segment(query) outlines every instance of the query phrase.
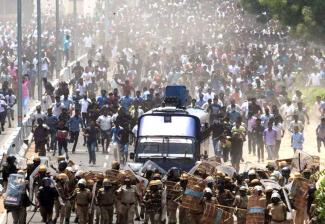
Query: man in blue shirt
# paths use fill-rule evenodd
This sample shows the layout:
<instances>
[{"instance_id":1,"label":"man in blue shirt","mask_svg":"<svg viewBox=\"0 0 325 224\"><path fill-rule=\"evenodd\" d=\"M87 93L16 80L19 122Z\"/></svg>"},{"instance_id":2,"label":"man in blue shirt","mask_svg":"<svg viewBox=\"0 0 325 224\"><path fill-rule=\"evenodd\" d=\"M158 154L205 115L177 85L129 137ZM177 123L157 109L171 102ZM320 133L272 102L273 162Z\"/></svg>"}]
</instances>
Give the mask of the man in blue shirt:
<instances>
[{"instance_id":1,"label":"man in blue shirt","mask_svg":"<svg viewBox=\"0 0 325 224\"><path fill-rule=\"evenodd\" d=\"M72 153L74 153L76 148L80 131L80 125L83 129L85 126L82 119L80 115L80 111L79 110L75 110L75 115L71 118L70 118L68 122L68 126L70 134L70 143L73 143Z\"/></svg>"},{"instance_id":2,"label":"man in blue shirt","mask_svg":"<svg viewBox=\"0 0 325 224\"><path fill-rule=\"evenodd\" d=\"M204 95L201 93L199 96L199 98L196 102L196 106L200 108L204 107L203 106L206 102L204 99Z\"/></svg>"},{"instance_id":3,"label":"man in blue shirt","mask_svg":"<svg viewBox=\"0 0 325 224\"><path fill-rule=\"evenodd\" d=\"M130 95L127 95L123 96L120 100L120 104L121 106L128 115L129 106L130 107L132 105L133 101L132 97L128 96Z\"/></svg>"},{"instance_id":4,"label":"man in blue shirt","mask_svg":"<svg viewBox=\"0 0 325 224\"><path fill-rule=\"evenodd\" d=\"M52 114L52 108L49 108L47 111L47 117L45 119L45 123L48 127L50 132L50 145L47 145L48 150L49 152L49 148L50 149L54 151L56 151L56 131L58 120L58 118Z\"/></svg>"},{"instance_id":5,"label":"man in blue shirt","mask_svg":"<svg viewBox=\"0 0 325 224\"><path fill-rule=\"evenodd\" d=\"M141 98L141 93L138 89L136 92L136 96L134 97L134 101L138 102L140 105L144 100L142 96Z\"/></svg>"},{"instance_id":6,"label":"man in blue shirt","mask_svg":"<svg viewBox=\"0 0 325 224\"><path fill-rule=\"evenodd\" d=\"M71 45L70 36L68 35L66 35L64 41L64 47L63 45L64 49L65 61L65 66L67 66L69 59L69 53Z\"/></svg>"},{"instance_id":7,"label":"man in blue shirt","mask_svg":"<svg viewBox=\"0 0 325 224\"><path fill-rule=\"evenodd\" d=\"M107 94L107 91L105 90L101 90L101 97L100 95L97 99L97 102L100 110L104 105L109 105L109 100L106 94Z\"/></svg>"},{"instance_id":8,"label":"man in blue shirt","mask_svg":"<svg viewBox=\"0 0 325 224\"><path fill-rule=\"evenodd\" d=\"M64 106L64 109L65 107L68 111L69 113L70 111L70 110L72 107L74 103L71 99L70 99L68 94L64 94L64 96L62 100L61 101Z\"/></svg>"}]
</instances>

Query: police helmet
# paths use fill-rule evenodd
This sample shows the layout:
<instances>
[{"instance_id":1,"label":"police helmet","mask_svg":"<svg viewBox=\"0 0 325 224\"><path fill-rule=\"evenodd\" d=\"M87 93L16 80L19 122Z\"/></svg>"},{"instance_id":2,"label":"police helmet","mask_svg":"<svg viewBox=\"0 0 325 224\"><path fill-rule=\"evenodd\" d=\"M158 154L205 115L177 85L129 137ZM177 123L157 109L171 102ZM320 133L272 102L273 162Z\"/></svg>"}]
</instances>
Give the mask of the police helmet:
<instances>
[{"instance_id":1,"label":"police helmet","mask_svg":"<svg viewBox=\"0 0 325 224\"><path fill-rule=\"evenodd\" d=\"M111 168L115 170L119 170L120 168L120 163L117 161L113 161L111 167Z\"/></svg>"},{"instance_id":2,"label":"police helmet","mask_svg":"<svg viewBox=\"0 0 325 224\"><path fill-rule=\"evenodd\" d=\"M66 161L60 161L58 165L58 169L61 173L62 172L66 169L68 165Z\"/></svg>"},{"instance_id":3,"label":"police helmet","mask_svg":"<svg viewBox=\"0 0 325 224\"><path fill-rule=\"evenodd\" d=\"M279 193L275 192L273 194L272 192L271 199L275 198L280 199L282 198L280 196Z\"/></svg>"},{"instance_id":4,"label":"police helmet","mask_svg":"<svg viewBox=\"0 0 325 224\"><path fill-rule=\"evenodd\" d=\"M103 181L103 187L113 186L112 185L112 183L108 180L110 179L105 178Z\"/></svg>"},{"instance_id":5,"label":"police helmet","mask_svg":"<svg viewBox=\"0 0 325 224\"><path fill-rule=\"evenodd\" d=\"M41 166L40 164L39 171L40 172L46 172L47 170L46 166L42 164Z\"/></svg>"},{"instance_id":6,"label":"police helmet","mask_svg":"<svg viewBox=\"0 0 325 224\"><path fill-rule=\"evenodd\" d=\"M58 180L68 181L69 180L68 176L64 173L60 173L57 177Z\"/></svg>"},{"instance_id":7,"label":"police helmet","mask_svg":"<svg viewBox=\"0 0 325 224\"><path fill-rule=\"evenodd\" d=\"M80 179L78 182L79 187L80 185L85 186L87 185L85 184L87 184L85 179Z\"/></svg>"},{"instance_id":8,"label":"police helmet","mask_svg":"<svg viewBox=\"0 0 325 224\"><path fill-rule=\"evenodd\" d=\"M47 177L44 177L42 180L43 187L47 187L51 185L51 179Z\"/></svg>"}]
</instances>

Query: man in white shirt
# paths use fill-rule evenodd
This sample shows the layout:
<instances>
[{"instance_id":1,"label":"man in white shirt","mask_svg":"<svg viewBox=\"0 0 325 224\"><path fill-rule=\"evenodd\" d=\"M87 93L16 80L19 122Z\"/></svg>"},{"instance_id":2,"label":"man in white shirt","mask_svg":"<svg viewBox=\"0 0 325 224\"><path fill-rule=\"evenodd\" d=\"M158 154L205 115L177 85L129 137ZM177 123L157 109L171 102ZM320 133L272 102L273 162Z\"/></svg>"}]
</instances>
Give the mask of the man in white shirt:
<instances>
[{"instance_id":1,"label":"man in white shirt","mask_svg":"<svg viewBox=\"0 0 325 224\"><path fill-rule=\"evenodd\" d=\"M88 108L91 102L89 98L87 98L87 95L85 95L82 97L84 98L79 101L79 102L81 109L80 111L81 113L84 124L87 124L88 118Z\"/></svg>"},{"instance_id":2,"label":"man in white shirt","mask_svg":"<svg viewBox=\"0 0 325 224\"><path fill-rule=\"evenodd\" d=\"M91 36L89 33L89 35L84 37L83 42L84 40L84 43L87 53L91 50L92 46L93 42L92 44L93 41Z\"/></svg>"},{"instance_id":3,"label":"man in white shirt","mask_svg":"<svg viewBox=\"0 0 325 224\"><path fill-rule=\"evenodd\" d=\"M11 89L9 89L8 93L5 97L5 100L8 106L7 109L8 125L9 128L11 128L11 121L15 120L14 119L14 110L13 108L17 101L16 97L13 93L13 90Z\"/></svg>"},{"instance_id":4,"label":"man in white shirt","mask_svg":"<svg viewBox=\"0 0 325 224\"><path fill-rule=\"evenodd\" d=\"M93 72L89 71L89 68L87 67L86 66L85 71L82 75L81 77L83 80L84 85L87 86L91 83L92 83L92 77L94 77L94 76Z\"/></svg>"},{"instance_id":5,"label":"man in white shirt","mask_svg":"<svg viewBox=\"0 0 325 224\"><path fill-rule=\"evenodd\" d=\"M206 103L210 98L212 100L214 98L215 94L216 93L212 92L211 88L208 89L206 94L204 94L204 98L203 98Z\"/></svg>"},{"instance_id":6,"label":"man in white shirt","mask_svg":"<svg viewBox=\"0 0 325 224\"><path fill-rule=\"evenodd\" d=\"M104 109L103 107L103 114L97 119L96 123L99 125L101 134L101 142L103 149L103 153L106 154L108 153L108 149L111 139L112 118L108 113L109 109L105 107ZM105 144L106 141L106 146Z\"/></svg>"},{"instance_id":7,"label":"man in white shirt","mask_svg":"<svg viewBox=\"0 0 325 224\"><path fill-rule=\"evenodd\" d=\"M37 124L38 119L42 119L44 122L46 118L46 115L42 112L41 107L42 106L37 106L36 108L36 112L31 115L32 124L32 128L34 128L35 121Z\"/></svg>"},{"instance_id":8,"label":"man in white shirt","mask_svg":"<svg viewBox=\"0 0 325 224\"><path fill-rule=\"evenodd\" d=\"M288 100L286 104L285 104L280 107L280 111L282 115L282 116L284 119L284 126L287 127L288 127L288 126L292 120L293 118L295 108L293 104L292 104L290 100Z\"/></svg>"},{"instance_id":9,"label":"man in white shirt","mask_svg":"<svg viewBox=\"0 0 325 224\"><path fill-rule=\"evenodd\" d=\"M60 96L56 96L55 98L55 102L52 106L52 109L53 115L57 117L58 119L59 117L60 116L62 112L62 108L64 108L64 106L61 101L60 98Z\"/></svg>"},{"instance_id":10,"label":"man in white shirt","mask_svg":"<svg viewBox=\"0 0 325 224\"><path fill-rule=\"evenodd\" d=\"M274 119L273 128L276 132L276 140L275 155L276 159L279 159L279 151L281 143L281 139L283 138L285 131L285 129L284 129L282 124L281 124L278 116L275 116Z\"/></svg>"},{"instance_id":11,"label":"man in white shirt","mask_svg":"<svg viewBox=\"0 0 325 224\"><path fill-rule=\"evenodd\" d=\"M1 93L0 96L0 117L1 129L3 132L4 130L4 128L6 116L7 103L5 102L5 98ZM1 130L0 132L1 135Z\"/></svg>"},{"instance_id":12,"label":"man in white shirt","mask_svg":"<svg viewBox=\"0 0 325 224\"><path fill-rule=\"evenodd\" d=\"M42 110L42 112L46 113L47 112L50 107L51 109L52 104L53 104L51 96L46 94L47 95L42 96L41 106Z\"/></svg>"}]
</instances>

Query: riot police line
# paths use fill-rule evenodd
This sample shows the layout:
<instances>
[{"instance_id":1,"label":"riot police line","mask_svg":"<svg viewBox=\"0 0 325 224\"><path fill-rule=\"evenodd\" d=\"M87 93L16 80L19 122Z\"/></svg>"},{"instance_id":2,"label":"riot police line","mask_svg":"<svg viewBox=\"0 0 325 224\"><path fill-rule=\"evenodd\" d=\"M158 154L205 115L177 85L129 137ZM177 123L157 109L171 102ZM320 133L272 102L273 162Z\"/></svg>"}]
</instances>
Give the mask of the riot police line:
<instances>
[{"instance_id":1,"label":"riot police line","mask_svg":"<svg viewBox=\"0 0 325 224\"><path fill-rule=\"evenodd\" d=\"M223 223L227 224L236 223L297 223L317 223L317 214L315 200L315 185L318 179L317 164L301 164L305 167L298 173L294 160L285 160L269 163L265 169L253 167L248 167L243 173L237 174L234 168L224 163L217 157L199 161L188 173L174 167L166 171L150 160L140 167L133 164L126 165L122 169L117 161L113 162L110 169L103 171L92 171L84 172L77 169L73 161L66 161L64 157L58 157L57 166L49 165L48 161L41 161L41 157L35 157L25 170L20 170L15 166L15 156L8 156L6 165L3 169L4 185L6 189L4 205L8 213L12 213L13 224L30 223L34 217L35 213L39 211L44 223L70 223L72 213L76 213L75 223L98 223L103 224L116 222L122 224L141 220L145 223ZM26 221L28 206L34 213L30 219Z\"/></svg>"}]
</instances>

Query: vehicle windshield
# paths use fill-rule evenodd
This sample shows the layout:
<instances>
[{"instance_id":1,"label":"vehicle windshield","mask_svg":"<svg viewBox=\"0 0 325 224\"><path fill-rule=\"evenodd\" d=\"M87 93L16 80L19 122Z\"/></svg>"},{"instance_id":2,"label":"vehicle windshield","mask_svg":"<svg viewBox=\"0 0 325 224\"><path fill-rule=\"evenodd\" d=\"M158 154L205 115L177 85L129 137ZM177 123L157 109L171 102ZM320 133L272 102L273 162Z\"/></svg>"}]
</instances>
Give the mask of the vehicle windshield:
<instances>
[{"instance_id":1,"label":"vehicle windshield","mask_svg":"<svg viewBox=\"0 0 325 224\"><path fill-rule=\"evenodd\" d=\"M157 156L180 157L190 157L193 155L194 149L194 139L188 138L176 138L162 137L158 138L148 137L143 137L139 139L139 143L137 149L137 154L140 156Z\"/></svg>"}]
</instances>

